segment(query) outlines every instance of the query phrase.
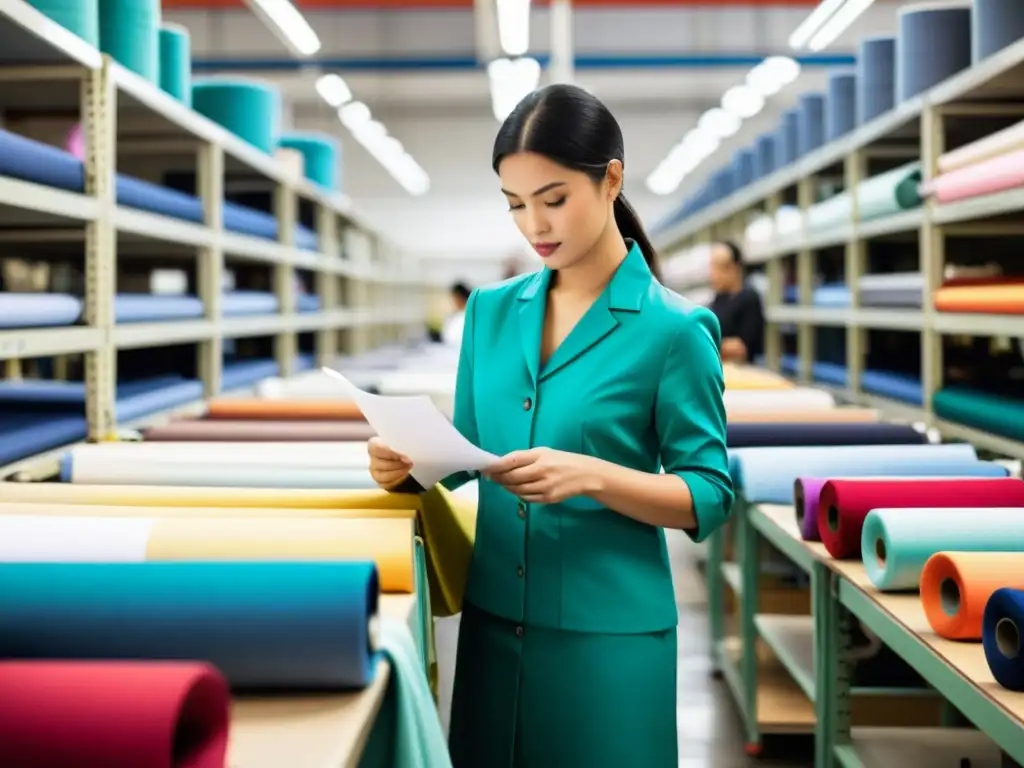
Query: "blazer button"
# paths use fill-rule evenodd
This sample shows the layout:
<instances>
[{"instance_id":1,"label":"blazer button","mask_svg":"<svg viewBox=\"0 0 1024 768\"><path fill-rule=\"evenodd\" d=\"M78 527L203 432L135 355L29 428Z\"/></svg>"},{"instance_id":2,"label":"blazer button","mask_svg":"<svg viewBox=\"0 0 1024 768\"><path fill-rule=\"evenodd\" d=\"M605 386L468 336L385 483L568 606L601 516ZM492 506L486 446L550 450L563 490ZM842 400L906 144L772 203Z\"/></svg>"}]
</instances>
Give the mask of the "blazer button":
<instances>
[{"instance_id":1,"label":"blazer button","mask_svg":"<svg viewBox=\"0 0 1024 768\"><path fill-rule=\"evenodd\" d=\"M532 407L532 402L531 398L527 397L523 403L523 407L524 411L530 411Z\"/></svg>"},{"instance_id":2,"label":"blazer button","mask_svg":"<svg viewBox=\"0 0 1024 768\"><path fill-rule=\"evenodd\" d=\"M517 569L517 574L521 579L524 575L524 568L520 565Z\"/></svg>"},{"instance_id":3,"label":"blazer button","mask_svg":"<svg viewBox=\"0 0 1024 768\"><path fill-rule=\"evenodd\" d=\"M522 638L524 634L524 630L522 626L517 626L515 631L518 638Z\"/></svg>"},{"instance_id":4,"label":"blazer button","mask_svg":"<svg viewBox=\"0 0 1024 768\"><path fill-rule=\"evenodd\" d=\"M518 515L521 519L525 519L527 510L527 506L525 502L519 502L518 507Z\"/></svg>"}]
</instances>

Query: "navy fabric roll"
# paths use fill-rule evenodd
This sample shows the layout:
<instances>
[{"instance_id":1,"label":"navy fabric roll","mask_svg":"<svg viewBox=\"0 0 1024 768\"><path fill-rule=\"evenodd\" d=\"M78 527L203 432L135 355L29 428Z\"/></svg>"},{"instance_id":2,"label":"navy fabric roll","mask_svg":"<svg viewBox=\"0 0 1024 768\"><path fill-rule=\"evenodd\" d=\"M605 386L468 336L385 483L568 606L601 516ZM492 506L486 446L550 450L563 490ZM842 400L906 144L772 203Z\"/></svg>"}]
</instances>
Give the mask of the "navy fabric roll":
<instances>
[{"instance_id":1,"label":"navy fabric roll","mask_svg":"<svg viewBox=\"0 0 1024 768\"><path fill-rule=\"evenodd\" d=\"M856 114L857 124L862 125L895 108L896 39L892 37L874 37L865 39L860 44L856 69L856 87L857 93Z\"/></svg>"},{"instance_id":2,"label":"navy fabric roll","mask_svg":"<svg viewBox=\"0 0 1024 768\"><path fill-rule=\"evenodd\" d=\"M776 158L777 164L780 167L796 161L799 156L799 113L792 109L786 111L783 115L782 120L777 130Z\"/></svg>"},{"instance_id":3,"label":"navy fabric roll","mask_svg":"<svg viewBox=\"0 0 1024 768\"><path fill-rule=\"evenodd\" d=\"M374 563L346 562L231 561L221 562L185 562L35 563L0 563L0 657L28 659L101 659L202 660L219 668L235 689L341 690L363 688L373 680L377 654L373 626L378 619L379 581Z\"/></svg>"},{"instance_id":4,"label":"navy fabric roll","mask_svg":"<svg viewBox=\"0 0 1024 768\"><path fill-rule=\"evenodd\" d=\"M1024 2L1020 0L973 0L971 28L972 34L972 62L977 63L1007 46L1024 38Z\"/></svg>"},{"instance_id":5,"label":"navy fabric roll","mask_svg":"<svg viewBox=\"0 0 1024 768\"><path fill-rule=\"evenodd\" d=\"M838 72L830 75L828 83L828 89L826 115L826 141L833 141L845 135L854 129L856 125L856 75L852 72Z\"/></svg>"},{"instance_id":6,"label":"navy fabric roll","mask_svg":"<svg viewBox=\"0 0 1024 768\"><path fill-rule=\"evenodd\" d=\"M755 177L755 163L754 150L747 148L736 151L733 161L734 177L737 188L741 188L751 183Z\"/></svg>"},{"instance_id":7,"label":"navy fabric roll","mask_svg":"<svg viewBox=\"0 0 1024 768\"><path fill-rule=\"evenodd\" d=\"M800 154L805 155L824 145L825 101L825 95L817 93L804 94L799 97L799 140L798 145Z\"/></svg>"},{"instance_id":8,"label":"navy fabric roll","mask_svg":"<svg viewBox=\"0 0 1024 768\"><path fill-rule=\"evenodd\" d=\"M998 684L1011 691L1024 691L1024 646L1021 641L1024 636L1024 591L1008 588L1002 588L993 592L985 606L982 628L982 643L989 668Z\"/></svg>"},{"instance_id":9,"label":"navy fabric roll","mask_svg":"<svg viewBox=\"0 0 1024 768\"><path fill-rule=\"evenodd\" d=\"M884 423L775 423L767 422L730 424L727 428L727 444L729 448L781 446L895 445L925 444L928 436L909 425Z\"/></svg>"},{"instance_id":10,"label":"navy fabric roll","mask_svg":"<svg viewBox=\"0 0 1024 768\"><path fill-rule=\"evenodd\" d=\"M971 65L971 11L969 6L925 3L899 8L899 28L896 67L896 99L899 104L916 96Z\"/></svg>"},{"instance_id":11,"label":"navy fabric roll","mask_svg":"<svg viewBox=\"0 0 1024 768\"><path fill-rule=\"evenodd\" d=\"M762 178L767 176L774 172L776 165L775 143L773 134L763 134L756 140L755 171L756 178Z\"/></svg>"}]
</instances>

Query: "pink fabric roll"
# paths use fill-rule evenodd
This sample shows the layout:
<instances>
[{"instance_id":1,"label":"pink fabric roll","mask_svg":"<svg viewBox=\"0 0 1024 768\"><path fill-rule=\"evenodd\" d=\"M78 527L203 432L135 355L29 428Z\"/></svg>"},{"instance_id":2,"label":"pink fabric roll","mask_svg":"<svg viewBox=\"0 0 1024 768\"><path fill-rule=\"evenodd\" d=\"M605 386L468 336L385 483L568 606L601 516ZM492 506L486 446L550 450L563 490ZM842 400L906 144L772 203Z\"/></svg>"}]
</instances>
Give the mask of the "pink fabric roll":
<instances>
[{"instance_id":1,"label":"pink fabric roll","mask_svg":"<svg viewBox=\"0 0 1024 768\"><path fill-rule=\"evenodd\" d=\"M932 180L926 187L927 191L935 197L938 202L943 204L996 193L1024 186L1024 150L1018 150L953 171L941 175Z\"/></svg>"}]
</instances>

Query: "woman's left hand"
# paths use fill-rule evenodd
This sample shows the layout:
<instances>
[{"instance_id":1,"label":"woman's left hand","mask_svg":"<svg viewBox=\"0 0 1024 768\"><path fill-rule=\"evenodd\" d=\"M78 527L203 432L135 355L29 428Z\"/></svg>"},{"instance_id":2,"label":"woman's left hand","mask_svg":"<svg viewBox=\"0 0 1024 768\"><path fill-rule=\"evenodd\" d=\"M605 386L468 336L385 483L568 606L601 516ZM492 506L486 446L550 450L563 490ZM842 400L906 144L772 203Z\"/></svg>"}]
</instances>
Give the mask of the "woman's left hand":
<instances>
[{"instance_id":1,"label":"woman's left hand","mask_svg":"<svg viewBox=\"0 0 1024 768\"><path fill-rule=\"evenodd\" d=\"M594 492L598 488L599 470L593 457L546 448L537 448L509 453L482 471L485 477L501 485L525 502L551 504L561 502L568 498Z\"/></svg>"}]
</instances>

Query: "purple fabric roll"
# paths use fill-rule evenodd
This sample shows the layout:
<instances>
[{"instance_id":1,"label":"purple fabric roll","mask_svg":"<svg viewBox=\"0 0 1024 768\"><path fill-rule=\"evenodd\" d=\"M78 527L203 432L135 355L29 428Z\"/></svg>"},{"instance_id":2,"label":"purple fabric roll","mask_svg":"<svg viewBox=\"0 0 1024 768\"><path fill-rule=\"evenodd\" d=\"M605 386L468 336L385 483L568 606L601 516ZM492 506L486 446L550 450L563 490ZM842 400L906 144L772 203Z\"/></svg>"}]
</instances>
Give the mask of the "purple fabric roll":
<instances>
[{"instance_id":1,"label":"purple fabric roll","mask_svg":"<svg viewBox=\"0 0 1024 768\"><path fill-rule=\"evenodd\" d=\"M794 500L798 525L802 538L806 541L820 541L817 520L819 493L829 478L798 477L794 484Z\"/></svg>"}]
</instances>

